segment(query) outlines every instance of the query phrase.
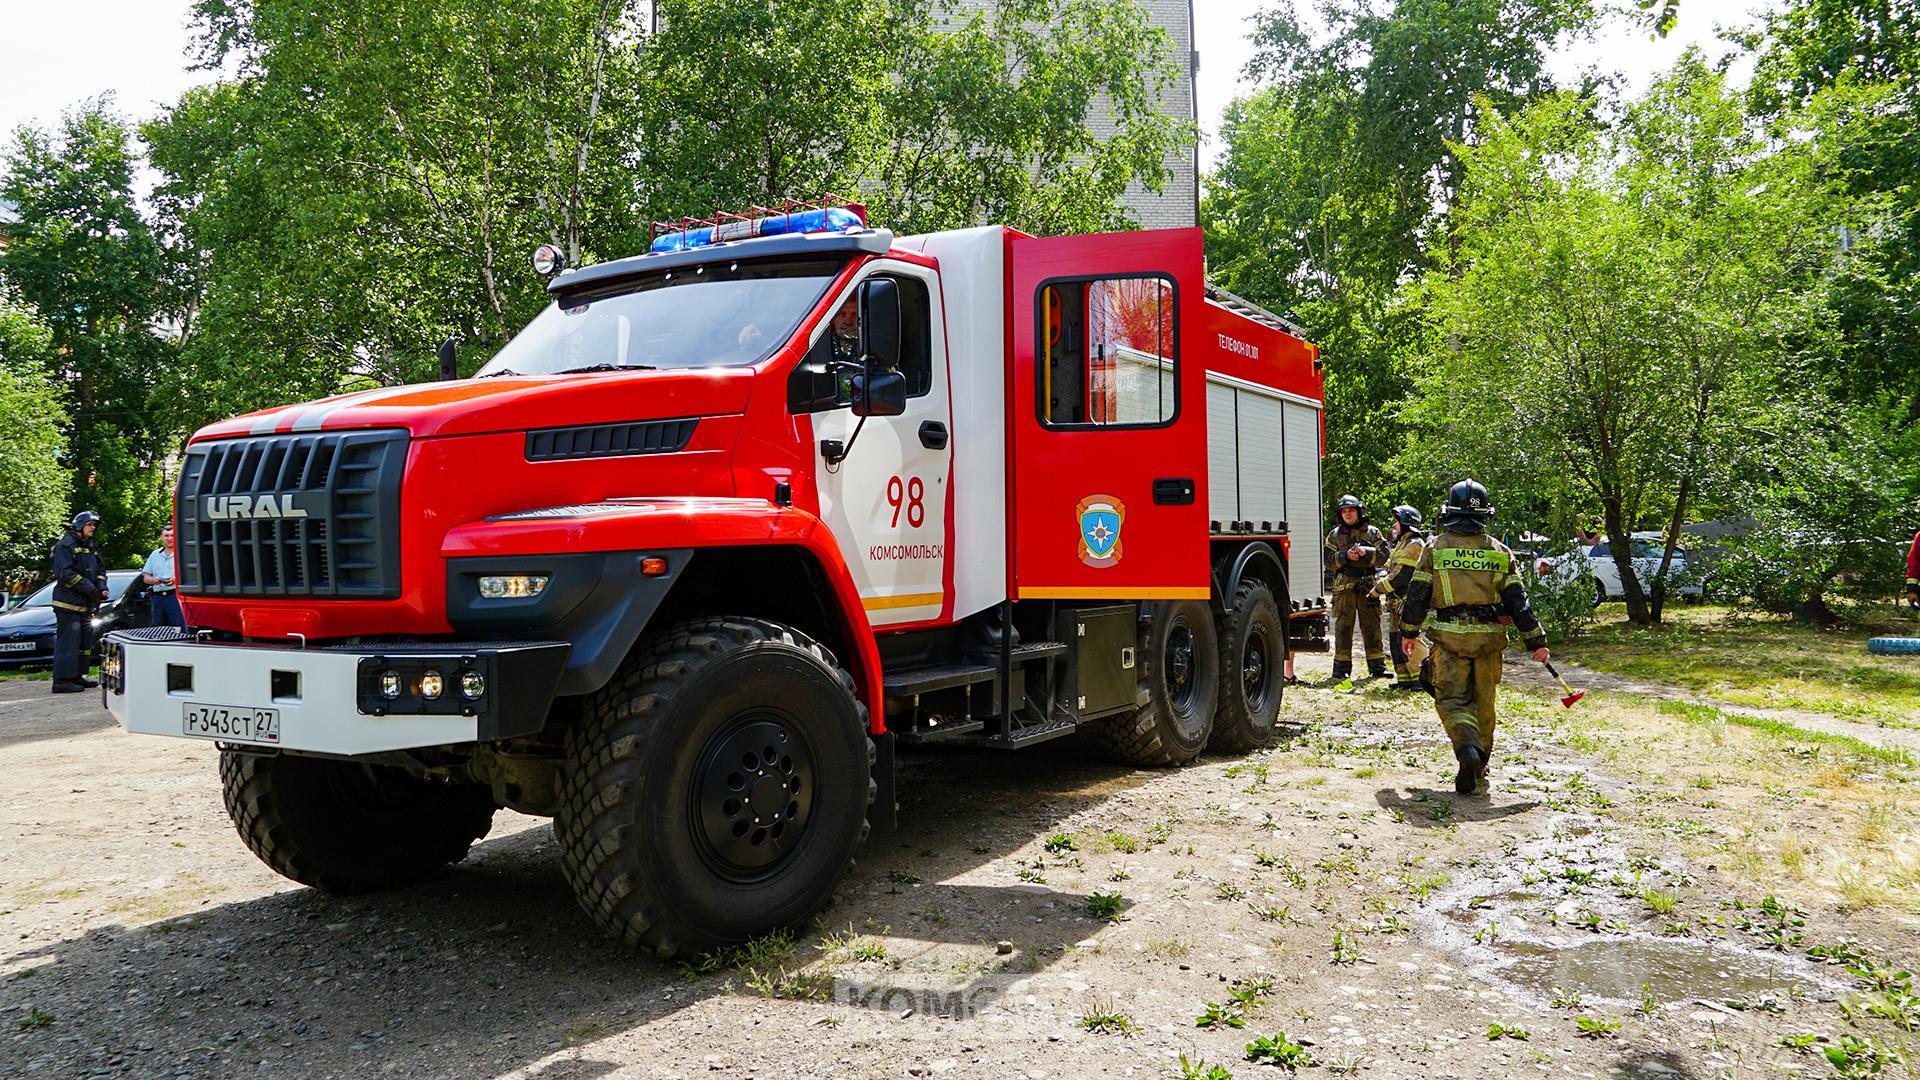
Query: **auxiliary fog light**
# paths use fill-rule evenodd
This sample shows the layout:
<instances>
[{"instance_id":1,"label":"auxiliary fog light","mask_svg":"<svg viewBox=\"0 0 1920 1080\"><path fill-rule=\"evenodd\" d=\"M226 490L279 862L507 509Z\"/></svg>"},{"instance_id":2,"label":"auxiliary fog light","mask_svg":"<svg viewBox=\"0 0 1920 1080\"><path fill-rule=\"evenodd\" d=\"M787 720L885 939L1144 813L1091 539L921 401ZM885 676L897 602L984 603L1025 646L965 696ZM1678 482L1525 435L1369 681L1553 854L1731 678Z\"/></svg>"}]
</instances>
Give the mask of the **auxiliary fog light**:
<instances>
[{"instance_id":1,"label":"auxiliary fog light","mask_svg":"<svg viewBox=\"0 0 1920 1080\"><path fill-rule=\"evenodd\" d=\"M429 701L437 700L442 694L445 688L441 673L433 669L428 669L419 678L419 694L422 699Z\"/></svg>"},{"instance_id":2,"label":"auxiliary fog light","mask_svg":"<svg viewBox=\"0 0 1920 1080\"><path fill-rule=\"evenodd\" d=\"M379 676L379 685L381 696L390 700L397 699L400 695L402 688L401 676L395 670L383 670Z\"/></svg>"},{"instance_id":3,"label":"auxiliary fog light","mask_svg":"<svg viewBox=\"0 0 1920 1080\"><path fill-rule=\"evenodd\" d=\"M483 674L477 671L468 670L460 673L460 687L462 695L470 701L479 699L484 693L486 688L486 680Z\"/></svg>"},{"instance_id":4,"label":"auxiliary fog light","mask_svg":"<svg viewBox=\"0 0 1920 1080\"><path fill-rule=\"evenodd\" d=\"M539 574L519 575L489 575L480 577L478 583L480 596L486 599L508 599L536 597L542 593L549 581L549 575Z\"/></svg>"}]
</instances>

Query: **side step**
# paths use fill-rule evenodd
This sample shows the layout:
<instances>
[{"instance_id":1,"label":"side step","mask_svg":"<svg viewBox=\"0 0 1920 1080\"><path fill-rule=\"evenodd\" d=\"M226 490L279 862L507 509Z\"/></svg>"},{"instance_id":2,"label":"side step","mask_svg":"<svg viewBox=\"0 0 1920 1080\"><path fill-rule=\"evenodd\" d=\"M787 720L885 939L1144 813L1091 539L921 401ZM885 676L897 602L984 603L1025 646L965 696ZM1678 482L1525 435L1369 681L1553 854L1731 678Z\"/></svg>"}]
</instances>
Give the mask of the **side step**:
<instances>
[{"instance_id":1,"label":"side step","mask_svg":"<svg viewBox=\"0 0 1920 1080\"><path fill-rule=\"evenodd\" d=\"M998 678L998 668L993 665L968 662L963 661L910 668L886 674L883 683L886 697L906 697L985 682L990 682Z\"/></svg>"},{"instance_id":2,"label":"side step","mask_svg":"<svg viewBox=\"0 0 1920 1080\"><path fill-rule=\"evenodd\" d=\"M1007 735L989 735L982 740L984 745L996 748L1013 749L1037 744L1068 735L1080 729L1076 723L1065 721L1055 721L1050 723L1015 728Z\"/></svg>"}]
</instances>

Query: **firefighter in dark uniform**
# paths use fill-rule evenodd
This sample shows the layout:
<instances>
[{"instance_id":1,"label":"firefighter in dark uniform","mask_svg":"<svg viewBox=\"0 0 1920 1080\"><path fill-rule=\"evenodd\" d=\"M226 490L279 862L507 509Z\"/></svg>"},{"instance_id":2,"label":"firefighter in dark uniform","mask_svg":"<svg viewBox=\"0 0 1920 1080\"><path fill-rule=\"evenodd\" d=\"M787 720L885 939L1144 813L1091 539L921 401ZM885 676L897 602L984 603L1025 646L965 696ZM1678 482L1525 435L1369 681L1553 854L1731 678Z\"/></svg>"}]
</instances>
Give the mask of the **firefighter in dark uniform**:
<instances>
[{"instance_id":1,"label":"firefighter in dark uniform","mask_svg":"<svg viewBox=\"0 0 1920 1080\"><path fill-rule=\"evenodd\" d=\"M1402 616L1402 632L1409 636L1402 651L1411 651L1411 636L1425 632L1433 644L1431 677L1438 714L1452 742L1458 766L1455 790L1463 795L1484 790L1495 729L1495 700L1509 625L1518 629L1536 660L1545 663L1551 658L1542 629L1532 611L1510 550L1484 532L1495 512L1485 487L1469 478L1453 486L1438 518L1440 529L1420 557L1408 591Z\"/></svg>"},{"instance_id":2,"label":"firefighter in dark uniform","mask_svg":"<svg viewBox=\"0 0 1920 1080\"><path fill-rule=\"evenodd\" d=\"M1383 678L1387 673L1382 637L1381 603L1372 588L1380 567L1386 564L1388 548L1384 535L1368 521L1365 505L1351 493L1340 498L1337 508L1339 523L1326 538L1324 564L1332 577L1332 604L1335 621L1335 644L1332 677L1336 681L1352 675L1352 649L1355 621L1359 621L1370 675Z\"/></svg>"},{"instance_id":3,"label":"firefighter in dark uniform","mask_svg":"<svg viewBox=\"0 0 1920 1080\"><path fill-rule=\"evenodd\" d=\"M106 573L93 539L98 527L99 514L85 510L73 518L69 531L55 544L52 555L53 590L51 600L56 615L56 630L52 693L73 693L97 687L99 682L85 677L85 660L92 617L99 604L108 596Z\"/></svg>"},{"instance_id":4,"label":"firefighter in dark uniform","mask_svg":"<svg viewBox=\"0 0 1920 1080\"><path fill-rule=\"evenodd\" d=\"M1422 527L1425 521L1417 508L1402 504L1393 508L1395 521L1392 527L1392 549L1388 559L1386 575L1379 580L1374 590L1386 604L1388 621L1388 651L1392 659L1396 677L1395 689L1407 691L1421 689L1424 684L1417 666L1410 661L1404 647L1403 612L1406 596L1426 545L1426 537Z\"/></svg>"}]
</instances>

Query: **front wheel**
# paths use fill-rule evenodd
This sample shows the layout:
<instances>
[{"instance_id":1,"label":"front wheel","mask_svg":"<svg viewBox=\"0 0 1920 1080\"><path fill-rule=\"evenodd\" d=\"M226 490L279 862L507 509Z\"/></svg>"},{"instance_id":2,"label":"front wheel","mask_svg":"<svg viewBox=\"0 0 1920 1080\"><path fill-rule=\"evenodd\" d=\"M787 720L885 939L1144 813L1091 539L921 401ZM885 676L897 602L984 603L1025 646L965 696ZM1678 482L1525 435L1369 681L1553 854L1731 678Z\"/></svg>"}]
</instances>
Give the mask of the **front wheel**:
<instances>
[{"instance_id":1,"label":"front wheel","mask_svg":"<svg viewBox=\"0 0 1920 1080\"><path fill-rule=\"evenodd\" d=\"M851 677L826 649L792 628L753 618L708 619L686 621L640 647L611 682L590 700L581 723L569 735L555 828L563 870L588 913L608 932L660 959L715 948L802 923L830 899L868 830L866 812L877 790L872 775L873 747Z\"/></svg>"},{"instance_id":2,"label":"front wheel","mask_svg":"<svg viewBox=\"0 0 1920 1080\"><path fill-rule=\"evenodd\" d=\"M1208 747L1218 752L1245 753L1267 744L1272 739L1282 701L1286 652L1285 630L1278 606L1269 587L1262 581L1250 579L1241 582L1235 594L1232 613L1219 622L1220 678L1217 713Z\"/></svg>"},{"instance_id":3,"label":"front wheel","mask_svg":"<svg viewBox=\"0 0 1920 1080\"><path fill-rule=\"evenodd\" d=\"M1094 724L1094 735L1111 751L1132 764L1158 766L1184 764L1204 751L1213 729L1219 685L1218 641L1210 608L1202 601L1167 601L1147 604L1137 656L1137 711Z\"/></svg>"},{"instance_id":4,"label":"front wheel","mask_svg":"<svg viewBox=\"0 0 1920 1080\"><path fill-rule=\"evenodd\" d=\"M270 868L295 881L335 893L352 894L398 887L425 879L444 866L462 860L474 842L488 834L496 807L489 787L419 777L395 767L328 759L222 751L219 765L226 808L242 840Z\"/></svg>"}]
</instances>

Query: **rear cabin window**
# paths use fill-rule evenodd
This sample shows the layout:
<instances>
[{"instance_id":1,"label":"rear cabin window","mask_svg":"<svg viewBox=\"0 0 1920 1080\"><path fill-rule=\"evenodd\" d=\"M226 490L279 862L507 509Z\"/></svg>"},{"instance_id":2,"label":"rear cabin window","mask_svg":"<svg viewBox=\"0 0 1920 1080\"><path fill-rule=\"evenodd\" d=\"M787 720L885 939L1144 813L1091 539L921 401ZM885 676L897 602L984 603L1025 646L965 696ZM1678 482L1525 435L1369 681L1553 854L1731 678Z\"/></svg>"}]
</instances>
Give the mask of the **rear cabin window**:
<instances>
[{"instance_id":1,"label":"rear cabin window","mask_svg":"<svg viewBox=\"0 0 1920 1080\"><path fill-rule=\"evenodd\" d=\"M1172 423L1178 412L1178 358L1175 285L1166 277L1151 275L1046 282L1036 296L1037 332L1037 404L1040 422L1050 427L1155 427Z\"/></svg>"}]
</instances>

